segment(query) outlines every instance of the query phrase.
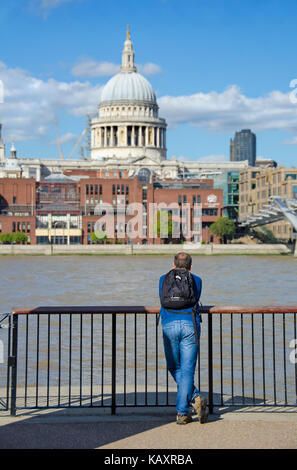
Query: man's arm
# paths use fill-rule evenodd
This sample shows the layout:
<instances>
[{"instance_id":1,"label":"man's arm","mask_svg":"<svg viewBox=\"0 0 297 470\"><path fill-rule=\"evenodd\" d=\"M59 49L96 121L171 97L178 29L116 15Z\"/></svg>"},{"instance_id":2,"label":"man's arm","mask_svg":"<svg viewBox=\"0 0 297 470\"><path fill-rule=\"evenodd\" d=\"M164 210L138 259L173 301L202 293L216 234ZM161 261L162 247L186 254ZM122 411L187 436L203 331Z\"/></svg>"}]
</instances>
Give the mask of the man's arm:
<instances>
[{"instance_id":1,"label":"man's arm","mask_svg":"<svg viewBox=\"0 0 297 470\"><path fill-rule=\"evenodd\" d=\"M195 275L194 274L194 279L196 287L196 293L197 303L199 300L201 295L202 289L202 279L199 277Z\"/></svg>"},{"instance_id":2,"label":"man's arm","mask_svg":"<svg viewBox=\"0 0 297 470\"><path fill-rule=\"evenodd\" d=\"M164 276L163 274L160 278L159 283L159 297L161 301L161 294L162 288L164 277Z\"/></svg>"}]
</instances>

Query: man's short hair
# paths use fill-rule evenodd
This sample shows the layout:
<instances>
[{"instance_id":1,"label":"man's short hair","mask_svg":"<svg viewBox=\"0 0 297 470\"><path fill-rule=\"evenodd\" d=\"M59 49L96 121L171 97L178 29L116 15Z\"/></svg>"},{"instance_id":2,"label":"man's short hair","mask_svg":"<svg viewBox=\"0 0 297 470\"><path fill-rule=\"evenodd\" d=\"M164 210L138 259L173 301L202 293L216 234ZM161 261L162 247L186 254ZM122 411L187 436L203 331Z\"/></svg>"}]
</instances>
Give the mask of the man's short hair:
<instances>
[{"instance_id":1,"label":"man's short hair","mask_svg":"<svg viewBox=\"0 0 297 470\"><path fill-rule=\"evenodd\" d=\"M174 258L174 264L176 268L181 269L185 269L190 270L192 265L192 259L190 255L184 252L179 252L181 253L176 254Z\"/></svg>"}]
</instances>

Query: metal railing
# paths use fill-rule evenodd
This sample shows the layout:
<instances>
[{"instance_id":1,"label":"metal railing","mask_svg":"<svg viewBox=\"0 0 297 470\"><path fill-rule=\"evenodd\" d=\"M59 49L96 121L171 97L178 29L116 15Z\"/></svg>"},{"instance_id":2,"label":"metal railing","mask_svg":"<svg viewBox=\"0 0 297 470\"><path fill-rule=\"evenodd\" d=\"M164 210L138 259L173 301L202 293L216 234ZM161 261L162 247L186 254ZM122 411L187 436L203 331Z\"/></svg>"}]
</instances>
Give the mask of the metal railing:
<instances>
[{"instance_id":1,"label":"metal railing","mask_svg":"<svg viewBox=\"0 0 297 470\"><path fill-rule=\"evenodd\" d=\"M162 330L157 323L159 308L155 307L39 307L34 309L14 310L10 316L11 338L7 385L10 381L10 411L13 416L18 409L89 407L110 408L113 415L119 407L175 406L176 386L167 369L163 353ZM196 379L198 387L207 398L210 414L215 406L297 406L297 361L292 348L292 340L296 339L296 320L297 306L276 307L223 307L203 306L201 310L203 320Z\"/></svg>"}]
</instances>

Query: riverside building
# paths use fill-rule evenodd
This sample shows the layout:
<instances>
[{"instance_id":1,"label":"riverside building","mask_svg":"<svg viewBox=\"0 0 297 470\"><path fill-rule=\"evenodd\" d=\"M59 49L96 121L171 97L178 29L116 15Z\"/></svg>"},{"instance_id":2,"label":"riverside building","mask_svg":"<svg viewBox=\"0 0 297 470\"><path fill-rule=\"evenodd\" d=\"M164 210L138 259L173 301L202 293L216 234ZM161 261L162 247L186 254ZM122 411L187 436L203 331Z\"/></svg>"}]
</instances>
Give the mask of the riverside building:
<instances>
[{"instance_id":1,"label":"riverside building","mask_svg":"<svg viewBox=\"0 0 297 470\"><path fill-rule=\"evenodd\" d=\"M290 199L297 199L297 170L295 167L289 168L282 166L261 167L248 168L240 172L239 185L239 220L244 221L249 216L257 213L261 209L265 209L264 205L268 203L270 196L279 196ZM267 229L271 230L275 237L282 240L287 241L293 240L293 229L292 224L286 220L281 221L266 225Z\"/></svg>"},{"instance_id":2,"label":"riverside building","mask_svg":"<svg viewBox=\"0 0 297 470\"><path fill-rule=\"evenodd\" d=\"M87 177L79 179L59 173L53 174L40 182L27 178L0 178L0 232L7 233L24 232L31 244L87 244L94 242L94 234L101 232L107 236L95 242L155 244L184 241L198 243L203 242L220 242L209 232L209 226L222 214L223 202L223 190L213 188L213 180L158 180L148 169L143 169L134 177L114 171L103 179L90 172ZM156 216L160 212L169 214L179 234L174 237L169 232L167 236L155 230ZM137 235L130 235L136 231Z\"/></svg>"}]
</instances>

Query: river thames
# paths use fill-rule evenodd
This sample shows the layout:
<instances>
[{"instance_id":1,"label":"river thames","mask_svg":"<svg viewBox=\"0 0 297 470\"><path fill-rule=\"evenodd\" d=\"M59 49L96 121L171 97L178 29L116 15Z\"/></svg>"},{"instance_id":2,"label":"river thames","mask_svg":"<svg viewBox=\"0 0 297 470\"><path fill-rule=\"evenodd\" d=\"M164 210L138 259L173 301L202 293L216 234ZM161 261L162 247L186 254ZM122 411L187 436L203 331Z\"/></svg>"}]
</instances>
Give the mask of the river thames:
<instances>
[{"instance_id":1,"label":"river thames","mask_svg":"<svg viewBox=\"0 0 297 470\"><path fill-rule=\"evenodd\" d=\"M49 257L33 256L5 257L0 258L1 279L0 290L1 313L9 313L13 307L22 308L45 306L82 305L105 306L159 306L158 281L160 276L172 268L173 256L55 256ZM90 316L85 317L83 326L78 315L74 316L70 327L69 316L62 316L62 325L57 314L51 317L51 334L48 338L48 316L40 319L40 338L36 338L36 318L30 315L29 338L25 339L25 317L20 318L18 380L19 387L28 387L28 395L36 395L36 380L41 388L38 399L42 401L42 395L50 394L54 404L58 381L65 397L72 394L88 402L90 394L90 382L96 393L98 400L110 392L111 345L111 318L107 315L104 320L99 315L92 326ZM292 315L287 324L282 315L265 317L265 331L262 316L234 315L222 319L214 315L214 392L216 396L237 397L262 401L264 393L265 400L295 403L296 366L289 362L290 342L294 337L294 321ZM204 305L297 305L297 295L296 258L289 256L193 256L193 272L202 277L203 287L201 300ZM117 378L118 390L131 391L130 398L124 397L124 401L136 400L136 392L141 394L137 399L141 401L152 384L160 391L167 389L174 390L174 385L166 373L161 334L161 328L156 328L155 315L150 315L146 326L144 315L139 315L135 324L135 318L132 314L127 320L119 316L117 326ZM207 320L206 315L202 325L199 385L207 394ZM71 356L69 360L69 327L72 331ZM92 331L92 355L90 367L90 344ZM156 347L158 352L158 367L156 367ZM38 363L38 378L36 379L36 360ZM60 327L60 345L58 348L58 333ZM82 343L85 349L81 354ZM104 372L102 367L104 353ZM148 335L144 333L147 326Z\"/></svg>"},{"instance_id":2,"label":"river thames","mask_svg":"<svg viewBox=\"0 0 297 470\"><path fill-rule=\"evenodd\" d=\"M110 256L82 256L32 257L0 257L1 282L0 287L1 312L8 312L14 307L34 307L42 305L159 305L158 292L158 278L172 267L173 256L140 256L132 257ZM199 256L193 258L193 272L199 275L203 280L202 303L208 305L267 305L296 304L297 280L296 272L297 260L290 256L219 256L215 257Z\"/></svg>"}]
</instances>

